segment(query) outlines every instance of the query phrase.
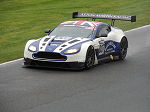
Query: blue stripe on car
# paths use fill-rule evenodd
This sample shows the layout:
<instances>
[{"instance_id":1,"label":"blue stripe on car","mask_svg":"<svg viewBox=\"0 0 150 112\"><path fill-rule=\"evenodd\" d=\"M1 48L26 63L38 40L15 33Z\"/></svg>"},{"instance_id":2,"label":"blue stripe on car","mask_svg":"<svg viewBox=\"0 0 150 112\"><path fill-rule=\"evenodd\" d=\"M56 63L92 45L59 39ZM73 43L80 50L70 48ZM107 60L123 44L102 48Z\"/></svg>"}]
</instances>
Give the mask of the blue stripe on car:
<instances>
[{"instance_id":1,"label":"blue stripe on car","mask_svg":"<svg viewBox=\"0 0 150 112\"><path fill-rule=\"evenodd\" d=\"M45 52L52 52L63 43L61 42L50 42L46 47Z\"/></svg>"},{"instance_id":2,"label":"blue stripe on car","mask_svg":"<svg viewBox=\"0 0 150 112\"><path fill-rule=\"evenodd\" d=\"M61 52L60 54L65 55L72 55L77 53L80 52L81 48L81 45L86 42L91 41L89 40L85 40L87 41L83 41L74 45L69 47L62 51ZM73 49L71 48L75 48L79 49L79 51L75 53L69 54L65 54L64 52L70 49Z\"/></svg>"}]
</instances>

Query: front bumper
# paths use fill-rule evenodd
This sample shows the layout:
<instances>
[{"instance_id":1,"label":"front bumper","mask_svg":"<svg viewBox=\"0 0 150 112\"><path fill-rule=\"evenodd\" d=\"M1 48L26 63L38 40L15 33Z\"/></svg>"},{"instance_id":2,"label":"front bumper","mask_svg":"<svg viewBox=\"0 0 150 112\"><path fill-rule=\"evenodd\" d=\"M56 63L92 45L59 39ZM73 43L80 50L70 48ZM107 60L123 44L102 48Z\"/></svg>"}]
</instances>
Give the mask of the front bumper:
<instances>
[{"instance_id":1,"label":"front bumper","mask_svg":"<svg viewBox=\"0 0 150 112\"><path fill-rule=\"evenodd\" d=\"M84 67L84 62L55 62L43 61L35 60L27 58L24 58L24 65L26 66L41 67L56 68L60 68L75 69L83 69Z\"/></svg>"}]
</instances>

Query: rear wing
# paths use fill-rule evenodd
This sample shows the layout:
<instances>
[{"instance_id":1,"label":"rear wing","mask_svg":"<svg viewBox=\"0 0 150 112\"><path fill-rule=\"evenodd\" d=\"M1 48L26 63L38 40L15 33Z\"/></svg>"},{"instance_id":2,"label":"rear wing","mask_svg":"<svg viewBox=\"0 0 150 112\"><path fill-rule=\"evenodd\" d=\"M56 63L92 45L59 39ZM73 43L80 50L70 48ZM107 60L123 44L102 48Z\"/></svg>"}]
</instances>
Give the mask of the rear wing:
<instances>
[{"instance_id":1,"label":"rear wing","mask_svg":"<svg viewBox=\"0 0 150 112\"><path fill-rule=\"evenodd\" d=\"M122 15L117 15L107 14L103 14L89 13L85 13L73 12L72 17L73 18L90 18L95 21L95 19L111 19L112 20L111 25L113 26L114 25L114 21L116 20L120 20L127 21L136 22L136 16L132 16Z\"/></svg>"}]
</instances>

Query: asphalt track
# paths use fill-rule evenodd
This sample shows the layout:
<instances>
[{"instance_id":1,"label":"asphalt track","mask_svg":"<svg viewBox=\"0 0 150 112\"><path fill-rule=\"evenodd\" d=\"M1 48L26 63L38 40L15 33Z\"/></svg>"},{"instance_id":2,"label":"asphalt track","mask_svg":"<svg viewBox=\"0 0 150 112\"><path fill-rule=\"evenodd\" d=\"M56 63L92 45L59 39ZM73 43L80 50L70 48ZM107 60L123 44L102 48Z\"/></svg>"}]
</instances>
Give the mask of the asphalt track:
<instances>
[{"instance_id":1,"label":"asphalt track","mask_svg":"<svg viewBox=\"0 0 150 112\"><path fill-rule=\"evenodd\" d=\"M149 26L125 32L129 41L129 48L127 57L125 61L121 62L119 61L115 62L111 62L99 65L90 70L84 71L72 71L53 69L35 69L23 68L21 67L22 61L20 60L9 63L1 64L0 67L0 112L150 112L150 24Z\"/></svg>"}]
</instances>

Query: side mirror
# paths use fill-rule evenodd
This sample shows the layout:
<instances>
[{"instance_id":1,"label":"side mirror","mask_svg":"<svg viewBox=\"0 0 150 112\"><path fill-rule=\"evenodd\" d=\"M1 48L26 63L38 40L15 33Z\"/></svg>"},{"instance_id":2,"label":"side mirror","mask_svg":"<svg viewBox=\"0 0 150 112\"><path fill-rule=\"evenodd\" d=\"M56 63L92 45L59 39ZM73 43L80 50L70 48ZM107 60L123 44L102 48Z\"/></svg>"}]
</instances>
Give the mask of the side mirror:
<instances>
[{"instance_id":1,"label":"side mirror","mask_svg":"<svg viewBox=\"0 0 150 112\"><path fill-rule=\"evenodd\" d=\"M102 37L107 37L107 34L103 33L99 36Z\"/></svg>"},{"instance_id":2,"label":"side mirror","mask_svg":"<svg viewBox=\"0 0 150 112\"><path fill-rule=\"evenodd\" d=\"M50 29L46 29L45 32L46 33L50 33L52 31Z\"/></svg>"},{"instance_id":3,"label":"side mirror","mask_svg":"<svg viewBox=\"0 0 150 112\"><path fill-rule=\"evenodd\" d=\"M105 37L109 36L107 34L107 32L100 32L100 35L97 31L96 36L96 38Z\"/></svg>"}]
</instances>

